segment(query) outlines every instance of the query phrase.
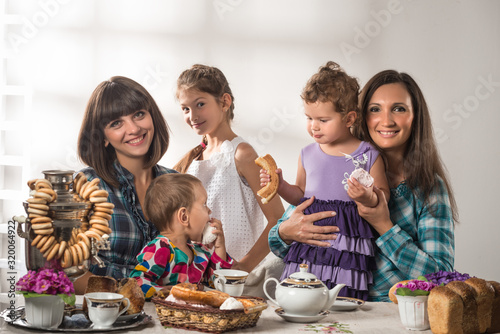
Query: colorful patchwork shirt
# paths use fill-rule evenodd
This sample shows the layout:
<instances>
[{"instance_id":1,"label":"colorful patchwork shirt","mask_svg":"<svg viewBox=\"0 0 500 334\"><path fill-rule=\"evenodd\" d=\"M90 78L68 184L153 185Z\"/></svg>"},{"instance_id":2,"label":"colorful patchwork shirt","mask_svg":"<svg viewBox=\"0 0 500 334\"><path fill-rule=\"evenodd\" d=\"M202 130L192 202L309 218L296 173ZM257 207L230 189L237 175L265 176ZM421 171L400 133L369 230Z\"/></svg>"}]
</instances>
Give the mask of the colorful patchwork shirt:
<instances>
[{"instance_id":1,"label":"colorful patchwork shirt","mask_svg":"<svg viewBox=\"0 0 500 334\"><path fill-rule=\"evenodd\" d=\"M187 243L194 255L193 261L189 263L188 255L171 243L167 237L160 235L148 244L137 256L138 264L129 276L136 279L142 290L146 298L151 298L155 292L165 286L186 282L195 284L199 283L203 283L207 284L210 280L214 270L231 268L233 264L233 259L227 254L227 261L222 260L215 252L211 251L203 245L195 243Z\"/></svg>"}]
</instances>

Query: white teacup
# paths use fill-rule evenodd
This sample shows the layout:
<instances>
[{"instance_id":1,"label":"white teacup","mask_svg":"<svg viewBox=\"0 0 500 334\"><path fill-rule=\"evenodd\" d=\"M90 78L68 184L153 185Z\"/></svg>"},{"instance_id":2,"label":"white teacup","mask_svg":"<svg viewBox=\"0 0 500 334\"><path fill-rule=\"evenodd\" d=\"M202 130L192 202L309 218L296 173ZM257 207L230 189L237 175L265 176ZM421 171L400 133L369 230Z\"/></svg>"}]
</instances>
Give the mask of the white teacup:
<instances>
[{"instance_id":1,"label":"white teacup","mask_svg":"<svg viewBox=\"0 0 500 334\"><path fill-rule=\"evenodd\" d=\"M94 293L88 293L84 295L87 303L88 311L88 315L93 324L93 328L100 329L110 328L114 324L118 317L127 311L130 304L129 299L120 294L103 292L96 292ZM126 304L124 308L120 311L120 307L125 300Z\"/></svg>"},{"instance_id":2,"label":"white teacup","mask_svg":"<svg viewBox=\"0 0 500 334\"><path fill-rule=\"evenodd\" d=\"M217 290L227 293L232 296L240 296L242 295L245 283L249 273L241 270L225 269L214 270L214 285Z\"/></svg>"}]
</instances>

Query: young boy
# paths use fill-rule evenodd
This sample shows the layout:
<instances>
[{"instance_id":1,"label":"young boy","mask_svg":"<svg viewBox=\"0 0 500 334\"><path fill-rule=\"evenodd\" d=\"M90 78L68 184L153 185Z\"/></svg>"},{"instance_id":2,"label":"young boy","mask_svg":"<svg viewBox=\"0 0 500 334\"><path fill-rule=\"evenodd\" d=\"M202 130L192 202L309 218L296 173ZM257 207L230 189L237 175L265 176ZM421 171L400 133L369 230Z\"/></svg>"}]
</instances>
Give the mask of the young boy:
<instances>
[{"instance_id":1,"label":"young boy","mask_svg":"<svg viewBox=\"0 0 500 334\"><path fill-rule=\"evenodd\" d=\"M146 216L158 229L159 235L142 249L137 258L138 264L129 276L137 280L146 298L151 298L156 291L166 286L186 282L195 284L200 283L207 284L215 269L231 268L233 260L226 252L224 236L221 221L210 217L211 211L206 205L207 194L200 180L190 174L165 174L154 179L147 191L145 199L144 210ZM201 243L204 228L208 224L216 229L212 233L216 235L213 247L209 248Z\"/></svg>"}]
</instances>

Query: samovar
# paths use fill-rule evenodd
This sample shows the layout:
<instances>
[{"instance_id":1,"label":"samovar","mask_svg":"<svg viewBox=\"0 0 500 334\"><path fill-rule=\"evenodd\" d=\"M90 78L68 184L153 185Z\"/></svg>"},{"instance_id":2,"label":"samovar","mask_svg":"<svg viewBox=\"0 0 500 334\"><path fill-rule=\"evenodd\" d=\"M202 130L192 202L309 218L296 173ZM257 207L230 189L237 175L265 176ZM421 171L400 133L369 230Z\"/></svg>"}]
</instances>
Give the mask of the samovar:
<instances>
[{"instance_id":1,"label":"samovar","mask_svg":"<svg viewBox=\"0 0 500 334\"><path fill-rule=\"evenodd\" d=\"M48 217L52 218L52 222L54 231L52 235L60 242L65 241L69 243L72 237L79 231L85 230L88 225L88 215L92 208L92 203L84 200L76 193L72 189L74 171L68 170L47 170L42 172L45 178L52 184L53 188L57 195L57 199L49 204ZM26 259L26 266L28 270L36 270L47 266L47 262L43 255L38 248L32 246L31 244L36 236L32 228L30 219L23 216L16 216L12 219L18 222L17 232L20 237L25 239ZM109 242L106 235L100 240L91 239L90 258L77 265L73 265L63 269L69 278L74 280L87 272L90 263L96 263L101 267L105 265L98 256L98 251L102 249L109 250ZM23 203L27 215L29 218L28 207L28 202ZM26 226L25 230L21 229L24 223Z\"/></svg>"}]
</instances>

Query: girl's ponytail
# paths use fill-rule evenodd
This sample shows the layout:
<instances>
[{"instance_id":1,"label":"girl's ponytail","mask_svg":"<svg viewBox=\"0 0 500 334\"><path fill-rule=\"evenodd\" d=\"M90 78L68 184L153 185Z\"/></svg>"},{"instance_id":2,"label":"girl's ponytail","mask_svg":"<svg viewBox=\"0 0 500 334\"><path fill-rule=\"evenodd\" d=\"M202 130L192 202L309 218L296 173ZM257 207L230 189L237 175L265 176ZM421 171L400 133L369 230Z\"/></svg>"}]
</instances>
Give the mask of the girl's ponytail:
<instances>
[{"instance_id":1,"label":"girl's ponytail","mask_svg":"<svg viewBox=\"0 0 500 334\"><path fill-rule=\"evenodd\" d=\"M202 142L191 150L172 168L180 173L186 173L186 172L193 161L199 157L205 149L207 144L207 140L206 139L204 135Z\"/></svg>"}]
</instances>

